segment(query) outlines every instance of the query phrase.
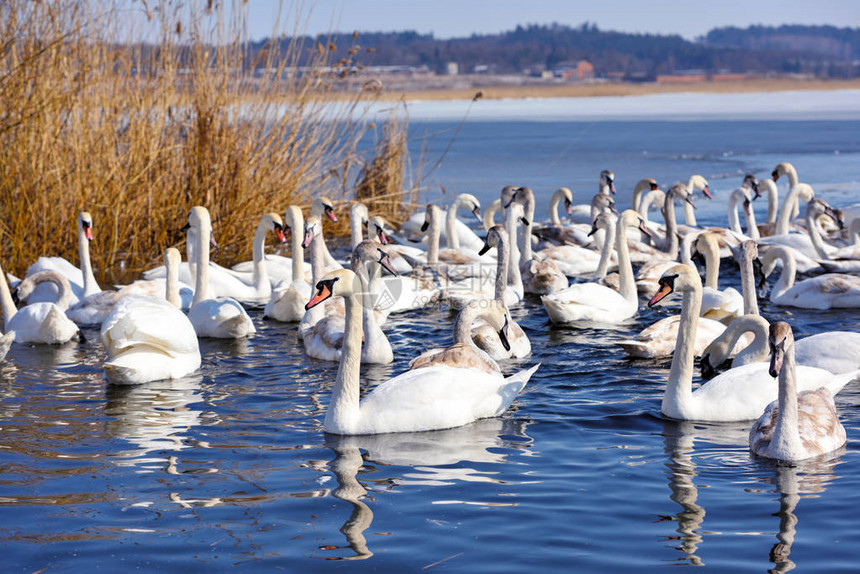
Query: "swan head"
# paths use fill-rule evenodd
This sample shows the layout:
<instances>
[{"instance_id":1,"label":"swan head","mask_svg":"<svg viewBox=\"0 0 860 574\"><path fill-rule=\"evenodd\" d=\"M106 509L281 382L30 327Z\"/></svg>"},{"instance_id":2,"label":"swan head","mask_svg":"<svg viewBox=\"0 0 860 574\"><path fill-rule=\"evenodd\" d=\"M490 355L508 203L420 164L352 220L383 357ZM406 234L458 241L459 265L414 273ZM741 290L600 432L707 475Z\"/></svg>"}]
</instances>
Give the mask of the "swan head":
<instances>
[{"instance_id":1,"label":"swan head","mask_svg":"<svg viewBox=\"0 0 860 574\"><path fill-rule=\"evenodd\" d=\"M757 178L751 174L747 174L744 178L741 185L742 189L752 190L754 193L756 198L760 196L759 189L759 184Z\"/></svg>"},{"instance_id":2,"label":"swan head","mask_svg":"<svg viewBox=\"0 0 860 574\"><path fill-rule=\"evenodd\" d=\"M776 182L780 176L785 175L791 172L796 171L792 164L788 162L781 162L776 166L772 172L771 176L773 181Z\"/></svg>"},{"instance_id":3,"label":"swan head","mask_svg":"<svg viewBox=\"0 0 860 574\"><path fill-rule=\"evenodd\" d=\"M494 247L498 248L501 244L505 244L509 241L507 230L501 225L495 225L489 230L483 246L479 251L479 255L484 255L489 249Z\"/></svg>"},{"instance_id":4,"label":"swan head","mask_svg":"<svg viewBox=\"0 0 860 574\"><path fill-rule=\"evenodd\" d=\"M688 188L691 195L697 190L701 191L708 199L713 199L713 198L709 191L709 185L707 180L703 176L699 175L693 175L688 182Z\"/></svg>"},{"instance_id":5,"label":"swan head","mask_svg":"<svg viewBox=\"0 0 860 574\"><path fill-rule=\"evenodd\" d=\"M334 210L334 204L327 196L322 196L315 199L311 208L311 215L325 216L326 217L333 222L337 222L338 220Z\"/></svg>"},{"instance_id":6,"label":"swan head","mask_svg":"<svg viewBox=\"0 0 860 574\"><path fill-rule=\"evenodd\" d=\"M569 216L572 212L573 200L573 196L572 192L569 188L565 187L561 187L555 192L560 195L564 202L565 210Z\"/></svg>"},{"instance_id":7,"label":"swan head","mask_svg":"<svg viewBox=\"0 0 860 574\"><path fill-rule=\"evenodd\" d=\"M753 240L746 240L741 243L740 249L736 253L736 260L740 263L745 260L748 261L758 262L760 267L760 262L758 259L758 244Z\"/></svg>"},{"instance_id":8,"label":"swan head","mask_svg":"<svg viewBox=\"0 0 860 574\"><path fill-rule=\"evenodd\" d=\"M26 301L33 292L37 285L44 282L51 282L57 285L61 293L64 291L70 291L71 289L68 279L59 272L51 270L45 270L33 274L20 281L12 293L16 305L20 301Z\"/></svg>"},{"instance_id":9,"label":"swan head","mask_svg":"<svg viewBox=\"0 0 860 574\"><path fill-rule=\"evenodd\" d=\"M614 198L608 195L597 193L592 199L591 206L595 208L599 212L606 212L619 215Z\"/></svg>"},{"instance_id":10,"label":"swan head","mask_svg":"<svg viewBox=\"0 0 860 574\"><path fill-rule=\"evenodd\" d=\"M458 206L463 206L467 207L477 220L479 223L483 223L483 218L481 212L481 208L479 200L474 195L466 193L458 195L455 205Z\"/></svg>"},{"instance_id":11,"label":"swan head","mask_svg":"<svg viewBox=\"0 0 860 574\"><path fill-rule=\"evenodd\" d=\"M441 219L441 208L434 204L427 204L425 211L425 220L421 228L421 232L427 232L431 226L439 223Z\"/></svg>"},{"instance_id":12,"label":"swan head","mask_svg":"<svg viewBox=\"0 0 860 574\"><path fill-rule=\"evenodd\" d=\"M301 244L303 248L308 248L314 238L322 234L322 223L320 217L317 215L311 215L305 220L304 229L304 238Z\"/></svg>"},{"instance_id":13,"label":"swan head","mask_svg":"<svg viewBox=\"0 0 860 574\"><path fill-rule=\"evenodd\" d=\"M519 186L511 185L507 185L502 188L500 195L501 204L503 209L507 209L514 200L516 192L519 188Z\"/></svg>"},{"instance_id":14,"label":"swan head","mask_svg":"<svg viewBox=\"0 0 860 574\"><path fill-rule=\"evenodd\" d=\"M279 214L271 212L264 215L261 219L259 226L262 230L267 230L271 229L276 235L280 243L286 242L285 229L283 221Z\"/></svg>"},{"instance_id":15,"label":"swan head","mask_svg":"<svg viewBox=\"0 0 860 574\"><path fill-rule=\"evenodd\" d=\"M461 315L470 323L479 318L484 319L488 325L495 330L499 337L501 343L506 351L510 351L510 343L509 339L512 320L506 306L501 301L493 299L479 299L468 303L461 311Z\"/></svg>"},{"instance_id":16,"label":"swan head","mask_svg":"<svg viewBox=\"0 0 860 574\"><path fill-rule=\"evenodd\" d=\"M658 281L658 292L648 301L648 306L652 307L674 292L701 291L701 280L697 272L691 266L684 264L679 264L672 267L663 274Z\"/></svg>"},{"instance_id":17,"label":"swan head","mask_svg":"<svg viewBox=\"0 0 860 574\"><path fill-rule=\"evenodd\" d=\"M380 244L386 245L390 242L385 232L386 224L385 220L379 216L372 216L366 223L368 229L368 233L373 235Z\"/></svg>"},{"instance_id":18,"label":"swan head","mask_svg":"<svg viewBox=\"0 0 860 574\"><path fill-rule=\"evenodd\" d=\"M175 268L178 269L181 262L181 255L178 249L170 247L165 250L164 257L164 262L165 266L169 269Z\"/></svg>"},{"instance_id":19,"label":"swan head","mask_svg":"<svg viewBox=\"0 0 860 574\"><path fill-rule=\"evenodd\" d=\"M527 226L530 224L528 219L525 214L524 206L521 203L515 202L509 206L509 215L515 219L513 220L519 220L523 225Z\"/></svg>"},{"instance_id":20,"label":"swan head","mask_svg":"<svg viewBox=\"0 0 860 574\"><path fill-rule=\"evenodd\" d=\"M399 275L391 263L388 253L376 242L371 240L365 240L358 244L353 250L351 257L351 268L356 268L360 265L367 262L376 262L393 276Z\"/></svg>"},{"instance_id":21,"label":"swan head","mask_svg":"<svg viewBox=\"0 0 860 574\"><path fill-rule=\"evenodd\" d=\"M315 291L312 297L305 306L305 310L309 310L330 298L335 296L348 297L356 293L361 292L360 281L353 271L346 269L340 269L325 274L316 284Z\"/></svg>"},{"instance_id":22,"label":"swan head","mask_svg":"<svg viewBox=\"0 0 860 574\"><path fill-rule=\"evenodd\" d=\"M533 218L534 211L535 199L533 191L528 187L523 186L516 191L514 200L524 206L525 213L530 214Z\"/></svg>"},{"instance_id":23,"label":"swan head","mask_svg":"<svg viewBox=\"0 0 860 574\"><path fill-rule=\"evenodd\" d=\"M486 232L495 225L494 219L495 215L501 208L501 199L496 199L487 207L484 213L483 218L483 225Z\"/></svg>"},{"instance_id":24,"label":"swan head","mask_svg":"<svg viewBox=\"0 0 860 574\"><path fill-rule=\"evenodd\" d=\"M358 202L351 205L350 212L350 221L359 221L362 223L366 223L368 219L369 214L367 206L365 204Z\"/></svg>"},{"instance_id":25,"label":"swan head","mask_svg":"<svg viewBox=\"0 0 860 574\"><path fill-rule=\"evenodd\" d=\"M284 217L285 227L294 233L298 232L303 234L304 218L300 207L293 205L286 208Z\"/></svg>"},{"instance_id":26,"label":"swan head","mask_svg":"<svg viewBox=\"0 0 860 574\"><path fill-rule=\"evenodd\" d=\"M592 223L592 228L588 235L589 237L595 234L599 229L603 229L609 234L615 223L615 218L611 213L604 212L597 215L597 216Z\"/></svg>"},{"instance_id":27,"label":"swan head","mask_svg":"<svg viewBox=\"0 0 860 574\"><path fill-rule=\"evenodd\" d=\"M688 186L681 183L677 183L669 188L667 195L670 200L674 200L674 198L679 198L693 206L695 208L695 204L692 198L692 193Z\"/></svg>"},{"instance_id":28,"label":"swan head","mask_svg":"<svg viewBox=\"0 0 860 574\"><path fill-rule=\"evenodd\" d=\"M785 322L776 322L771 324L769 330L768 343L770 355L770 360L769 371L770 376L776 378L781 372L786 354L792 352L794 341L793 333L790 325Z\"/></svg>"},{"instance_id":29,"label":"swan head","mask_svg":"<svg viewBox=\"0 0 860 574\"><path fill-rule=\"evenodd\" d=\"M691 258L698 263L705 265L708 256L715 261L719 261L719 244L716 235L708 231L705 231L698 234L693 241L691 248Z\"/></svg>"},{"instance_id":30,"label":"swan head","mask_svg":"<svg viewBox=\"0 0 860 574\"><path fill-rule=\"evenodd\" d=\"M652 191L658 190L659 186L657 182L654 178L643 178L638 181L634 188L634 193L639 193L647 190Z\"/></svg>"},{"instance_id":31,"label":"swan head","mask_svg":"<svg viewBox=\"0 0 860 574\"><path fill-rule=\"evenodd\" d=\"M645 224L644 219L640 216L638 212L632 209L628 209L621 213L618 224L627 227L636 227L643 233L650 237L651 233Z\"/></svg>"},{"instance_id":32,"label":"swan head","mask_svg":"<svg viewBox=\"0 0 860 574\"><path fill-rule=\"evenodd\" d=\"M835 209L822 199L814 198L807 203L806 213L808 217L815 219L825 214L836 222L840 230L845 229L844 221L840 210Z\"/></svg>"},{"instance_id":33,"label":"swan head","mask_svg":"<svg viewBox=\"0 0 860 574\"><path fill-rule=\"evenodd\" d=\"M773 179L769 178L765 178L760 180L758 184L758 188L755 192L753 199L758 199L762 194L762 190L766 190L770 194L774 194L774 195L778 192L777 187Z\"/></svg>"},{"instance_id":34,"label":"swan head","mask_svg":"<svg viewBox=\"0 0 860 574\"><path fill-rule=\"evenodd\" d=\"M600 174L600 183L601 189L606 188L608 189L610 193L615 194L616 192L615 181L615 177L614 173L610 170L602 170Z\"/></svg>"},{"instance_id":35,"label":"swan head","mask_svg":"<svg viewBox=\"0 0 860 574\"><path fill-rule=\"evenodd\" d=\"M92 241L93 239L93 229L92 231L93 223L92 218L90 213L86 211L81 211L78 217L78 222L87 240Z\"/></svg>"}]
</instances>

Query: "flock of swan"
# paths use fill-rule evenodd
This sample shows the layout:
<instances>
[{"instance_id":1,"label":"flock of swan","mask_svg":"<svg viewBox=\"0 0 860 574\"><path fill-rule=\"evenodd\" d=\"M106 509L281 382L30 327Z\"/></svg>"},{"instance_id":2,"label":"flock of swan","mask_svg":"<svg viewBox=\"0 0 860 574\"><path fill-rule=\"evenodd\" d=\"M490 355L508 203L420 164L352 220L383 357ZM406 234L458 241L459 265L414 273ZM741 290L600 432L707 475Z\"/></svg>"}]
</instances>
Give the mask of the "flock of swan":
<instances>
[{"instance_id":1,"label":"flock of swan","mask_svg":"<svg viewBox=\"0 0 860 574\"><path fill-rule=\"evenodd\" d=\"M253 238L253 259L228 269L211 262L212 224L207 208L195 205L187 215L186 262L174 247L164 251L164 263L129 285L102 291L94 275L88 247L93 235L93 217L83 211L76 220L80 267L56 257L40 257L21 280L8 276L19 301L28 303L18 308L6 281L0 281L0 298L6 333L0 340L3 357L11 344L62 344L78 336L80 326L99 326L108 358L102 367L110 384L132 384L183 377L201 368L198 337L243 338L256 333L246 306L264 306L267 319L294 323L308 356L340 363L324 422L325 432L348 435L422 431L451 428L504 413L540 365L505 374L505 361L529 357L532 343L509 311L528 297L540 302L549 321L558 325L618 324L638 314L641 294L649 296L648 306L663 305L680 294L680 313L660 320L631 339L617 341L619 350L634 358L672 357L660 412L668 418L695 421L756 421L750 432L750 449L758 455L791 462L835 451L847 440L832 397L860 374L860 333L830 331L795 341L790 324L769 322L758 313L759 290L768 276L782 269L769 297L772 304L809 309L860 308L860 217L844 225L857 208L836 211L799 180L792 164L781 163L762 181L749 174L728 197L728 227L702 227L695 220L693 193L712 197L706 179L696 175L663 191L654 179L644 178L634 187L631 210L616 211L614 173L600 172L598 191L589 204L575 205L569 188L560 188L551 198L548 221L535 222L535 195L528 187L508 185L484 213L476 196L461 193L446 211L431 203L395 231L359 202L350 207L351 255L343 263L332 256L324 240L324 221L338 221L333 201L318 197L306 218L298 206L262 216ZM361 397L360 364L393 362L395 350L384 332L389 315L441 303L458 312L450 346L431 349L413 359L407 371L380 384ZM740 268L741 285L720 284L720 261L733 258ZM270 232L283 244L291 231L291 257L264 253ZM765 221L757 224L752 201L766 192L769 212ZM487 230L482 238L458 218L464 209ZM788 178L790 190L780 206L776 179ZM693 390L695 357L700 357L704 382ZM683 224L676 217L676 203L682 205ZM705 268L704 285L695 263ZM732 367L718 373L732 357Z\"/></svg>"}]
</instances>

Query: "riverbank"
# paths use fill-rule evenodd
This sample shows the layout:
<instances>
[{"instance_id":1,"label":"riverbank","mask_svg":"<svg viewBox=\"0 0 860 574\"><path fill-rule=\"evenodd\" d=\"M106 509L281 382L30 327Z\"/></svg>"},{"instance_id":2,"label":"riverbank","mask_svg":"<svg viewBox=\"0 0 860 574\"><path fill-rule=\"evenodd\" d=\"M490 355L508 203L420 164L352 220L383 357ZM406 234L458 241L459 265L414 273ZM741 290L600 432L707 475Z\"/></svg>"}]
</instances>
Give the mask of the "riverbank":
<instances>
[{"instance_id":1,"label":"riverbank","mask_svg":"<svg viewBox=\"0 0 860 574\"><path fill-rule=\"evenodd\" d=\"M514 85L492 84L489 77L481 77L481 81L463 76L460 84L471 84L458 87L454 83L419 89L391 86L383 80L379 80L383 88L380 97L387 100L404 100L408 101L425 100L471 100L479 94L482 99L568 98L641 96L646 95L680 93L714 93L718 94L741 93L767 93L791 91L822 91L860 89L860 79L844 80L806 80L783 78L722 81L708 81L681 84L635 83L544 84L526 84Z\"/></svg>"}]
</instances>

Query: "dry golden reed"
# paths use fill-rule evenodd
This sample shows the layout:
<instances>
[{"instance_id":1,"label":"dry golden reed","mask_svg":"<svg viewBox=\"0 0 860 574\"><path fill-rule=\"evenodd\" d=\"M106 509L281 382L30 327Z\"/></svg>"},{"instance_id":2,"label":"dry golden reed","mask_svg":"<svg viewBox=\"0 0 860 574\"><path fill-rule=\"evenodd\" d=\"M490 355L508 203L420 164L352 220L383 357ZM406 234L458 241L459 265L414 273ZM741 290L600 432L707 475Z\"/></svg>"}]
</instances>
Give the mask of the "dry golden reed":
<instances>
[{"instance_id":1,"label":"dry golden reed","mask_svg":"<svg viewBox=\"0 0 860 574\"><path fill-rule=\"evenodd\" d=\"M76 262L75 220L81 209L92 212L96 239L90 247L98 278L108 284L126 282L160 261L164 248L185 241L180 231L191 205L204 205L210 210L219 249L212 257L223 264L250 258L252 232L262 214L296 204L308 209L313 198L324 193L336 200L352 197L352 185L364 163L356 149L368 126L362 112L364 103L379 96L375 90L347 89L355 61L330 62L331 46L322 42L309 47L296 39L284 50L273 42L251 62L241 31L243 2L236 2L229 11L214 3L121 3L123 10L106 1L53 1L7 0L0 5L0 209L2 213L0 256L4 269L21 275L38 255L59 255ZM361 181L361 194L369 184L386 197L375 206L396 209L405 147L405 125L391 123L386 129L380 168L372 167ZM311 61L299 61L302 53L313 53Z\"/></svg>"}]
</instances>

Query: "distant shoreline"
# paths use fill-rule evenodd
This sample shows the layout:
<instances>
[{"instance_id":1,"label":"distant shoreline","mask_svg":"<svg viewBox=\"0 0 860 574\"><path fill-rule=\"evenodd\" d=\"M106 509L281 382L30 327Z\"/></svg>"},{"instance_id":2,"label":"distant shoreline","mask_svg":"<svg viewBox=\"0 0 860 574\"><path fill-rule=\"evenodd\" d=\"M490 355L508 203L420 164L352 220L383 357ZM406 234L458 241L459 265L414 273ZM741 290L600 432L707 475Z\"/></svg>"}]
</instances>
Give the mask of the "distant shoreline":
<instances>
[{"instance_id":1,"label":"distant shoreline","mask_svg":"<svg viewBox=\"0 0 860 574\"><path fill-rule=\"evenodd\" d=\"M519 85L482 85L476 81L474 87L438 87L422 89L401 89L393 87L383 91L380 95L380 99L395 101L433 100L437 101L473 99L479 92L482 99L568 98L609 97L638 96L669 93L762 93L792 91L824 91L860 89L860 79L844 80L798 80L781 79L759 79L724 81L707 81L680 84L634 83L609 83L546 85L533 84ZM491 78L483 78L485 83Z\"/></svg>"}]
</instances>

